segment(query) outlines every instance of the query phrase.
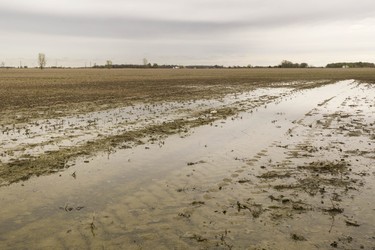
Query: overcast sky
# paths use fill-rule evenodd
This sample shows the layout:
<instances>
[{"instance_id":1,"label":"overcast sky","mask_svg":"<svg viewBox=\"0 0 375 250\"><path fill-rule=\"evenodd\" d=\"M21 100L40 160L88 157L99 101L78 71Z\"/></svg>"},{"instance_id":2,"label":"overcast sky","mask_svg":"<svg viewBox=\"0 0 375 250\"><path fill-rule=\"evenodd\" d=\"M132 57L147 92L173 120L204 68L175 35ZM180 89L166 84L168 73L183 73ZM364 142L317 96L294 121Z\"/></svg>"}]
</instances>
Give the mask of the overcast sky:
<instances>
[{"instance_id":1,"label":"overcast sky","mask_svg":"<svg viewBox=\"0 0 375 250\"><path fill-rule=\"evenodd\" d=\"M275 65L286 59L295 62L305 62L317 66L323 66L329 62L348 61L364 61L375 62L375 0L225 0L10 0L0 0L0 61L13 66L23 65L36 66L38 52L46 53L47 66L88 66L95 63L103 65L108 58L116 64L127 63L141 64L143 58L147 58L151 63L172 64L266 65Z\"/></svg>"}]
</instances>

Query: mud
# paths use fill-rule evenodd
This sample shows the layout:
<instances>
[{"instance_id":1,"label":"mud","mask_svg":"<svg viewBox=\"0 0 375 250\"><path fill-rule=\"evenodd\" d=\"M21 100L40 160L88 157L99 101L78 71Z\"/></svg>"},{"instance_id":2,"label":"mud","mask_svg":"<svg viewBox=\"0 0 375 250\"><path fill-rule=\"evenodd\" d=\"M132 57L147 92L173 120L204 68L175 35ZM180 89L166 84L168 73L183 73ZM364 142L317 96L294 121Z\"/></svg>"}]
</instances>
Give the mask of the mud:
<instances>
[{"instance_id":1,"label":"mud","mask_svg":"<svg viewBox=\"0 0 375 250\"><path fill-rule=\"evenodd\" d=\"M106 151L110 153L117 148L131 147L149 141L162 143L162 138L173 133L187 134L190 128L210 123L216 120L225 118L229 116L233 116L242 110L247 110L264 105L273 100L284 96L293 90L293 88L260 88L249 92L225 96L219 100L210 99L187 102L169 102L139 105L93 112L71 117L63 117L56 119L38 120L29 124L17 124L2 126L0 157L0 185L6 185L21 180L25 180L34 175L48 174L69 167L68 161L80 155L90 155L100 151Z\"/></svg>"},{"instance_id":2,"label":"mud","mask_svg":"<svg viewBox=\"0 0 375 250\"><path fill-rule=\"evenodd\" d=\"M84 144L88 152L67 157L69 168L47 175L1 187L2 218L0 222L0 245L1 249L20 248L47 248L64 249L69 248L148 249L156 246L161 249L331 249L374 249L375 243L374 193L375 183L374 157L375 93L373 85L349 80L315 88L278 90L262 89L263 102L254 103L252 98L228 96L233 101L214 106L205 105L202 109L190 108L197 112L187 112L188 118L153 125L133 130L134 136L120 138L126 134L115 135L109 140ZM35 163L47 154L35 155ZM56 160L56 153L50 152L53 157L47 164ZM15 164L8 157L5 164ZM84 148L75 147L74 154ZM175 113L182 114L178 107ZM103 151L107 146L111 150Z\"/></svg>"}]
</instances>

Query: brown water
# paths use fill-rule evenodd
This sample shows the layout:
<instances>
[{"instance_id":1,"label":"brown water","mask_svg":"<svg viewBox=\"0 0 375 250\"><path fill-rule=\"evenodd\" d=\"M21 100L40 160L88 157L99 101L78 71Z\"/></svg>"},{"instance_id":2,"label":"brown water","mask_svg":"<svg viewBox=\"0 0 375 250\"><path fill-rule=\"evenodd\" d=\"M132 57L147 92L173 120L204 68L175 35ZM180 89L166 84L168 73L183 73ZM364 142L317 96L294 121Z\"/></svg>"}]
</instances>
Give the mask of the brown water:
<instances>
[{"instance_id":1,"label":"brown water","mask_svg":"<svg viewBox=\"0 0 375 250\"><path fill-rule=\"evenodd\" d=\"M257 109L252 109L237 116L194 129L189 136L174 135L159 143L142 145L131 149L123 149L89 158L79 158L74 166L63 172L0 188L1 211L0 228L0 249L68 249L72 248L111 249L197 249L244 249L327 249L335 247L342 249L375 249L375 208L374 204L375 170L374 162L375 92L373 86L359 85L352 81L344 81L319 88L295 92Z\"/></svg>"}]
</instances>

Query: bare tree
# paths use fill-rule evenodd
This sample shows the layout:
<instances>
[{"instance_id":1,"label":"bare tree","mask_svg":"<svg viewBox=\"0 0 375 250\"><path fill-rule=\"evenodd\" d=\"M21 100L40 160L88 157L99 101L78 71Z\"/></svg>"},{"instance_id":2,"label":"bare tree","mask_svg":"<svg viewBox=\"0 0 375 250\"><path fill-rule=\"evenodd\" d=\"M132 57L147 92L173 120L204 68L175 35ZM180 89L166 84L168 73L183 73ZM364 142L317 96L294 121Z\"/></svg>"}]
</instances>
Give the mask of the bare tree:
<instances>
[{"instance_id":1,"label":"bare tree","mask_svg":"<svg viewBox=\"0 0 375 250\"><path fill-rule=\"evenodd\" d=\"M106 63L106 67L108 68L112 68L112 61L111 60L107 60Z\"/></svg>"},{"instance_id":2,"label":"bare tree","mask_svg":"<svg viewBox=\"0 0 375 250\"><path fill-rule=\"evenodd\" d=\"M148 65L148 61L147 58L143 58L143 65L146 66Z\"/></svg>"},{"instance_id":3,"label":"bare tree","mask_svg":"<svg viewBox=\"0 0 375 250\"><path fill-rule=\"evenodd\" d=\"M46 63L46 57L44 53L39 53L38 58L38 64L41 70L42 69L45 67Z\"/></svg>"}]
</instances>

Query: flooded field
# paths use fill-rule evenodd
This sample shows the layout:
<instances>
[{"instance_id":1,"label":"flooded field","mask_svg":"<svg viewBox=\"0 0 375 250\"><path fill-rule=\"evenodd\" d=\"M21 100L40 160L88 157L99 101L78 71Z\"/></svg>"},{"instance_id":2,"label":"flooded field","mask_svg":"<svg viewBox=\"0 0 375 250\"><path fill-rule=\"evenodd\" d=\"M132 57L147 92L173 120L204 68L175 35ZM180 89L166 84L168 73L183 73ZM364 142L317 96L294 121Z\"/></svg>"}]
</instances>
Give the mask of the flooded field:
<instances>
[{"instance_id":1,"label":"flooded field","mask_svg":"<svg viewBox=\"0 0 375 250\"><path fill-rule=\"evenodd\" d=\"M19 105L1 109L3 116L0 127L0 194L1 206L0 229L0 249L269 249L375 249L375 85L369 81L332 79L327 72L319 77L299 76L300 80L290 75L268 81L258 79L257 84L247 84L245 75L237 79L241 84L226 84L211 76L192 78L197 82L204 80L213 81L202 85L185 85L196 89L194 98L191 92L172 98L151 97L144 99L97 103L95 108L88 110L75 103L75 112L61 104L53 104L49 110L44 104L29 103L29 108ZM213 92L199 95L199 91L218 89Z\"/></svg>"}]
</instances>

